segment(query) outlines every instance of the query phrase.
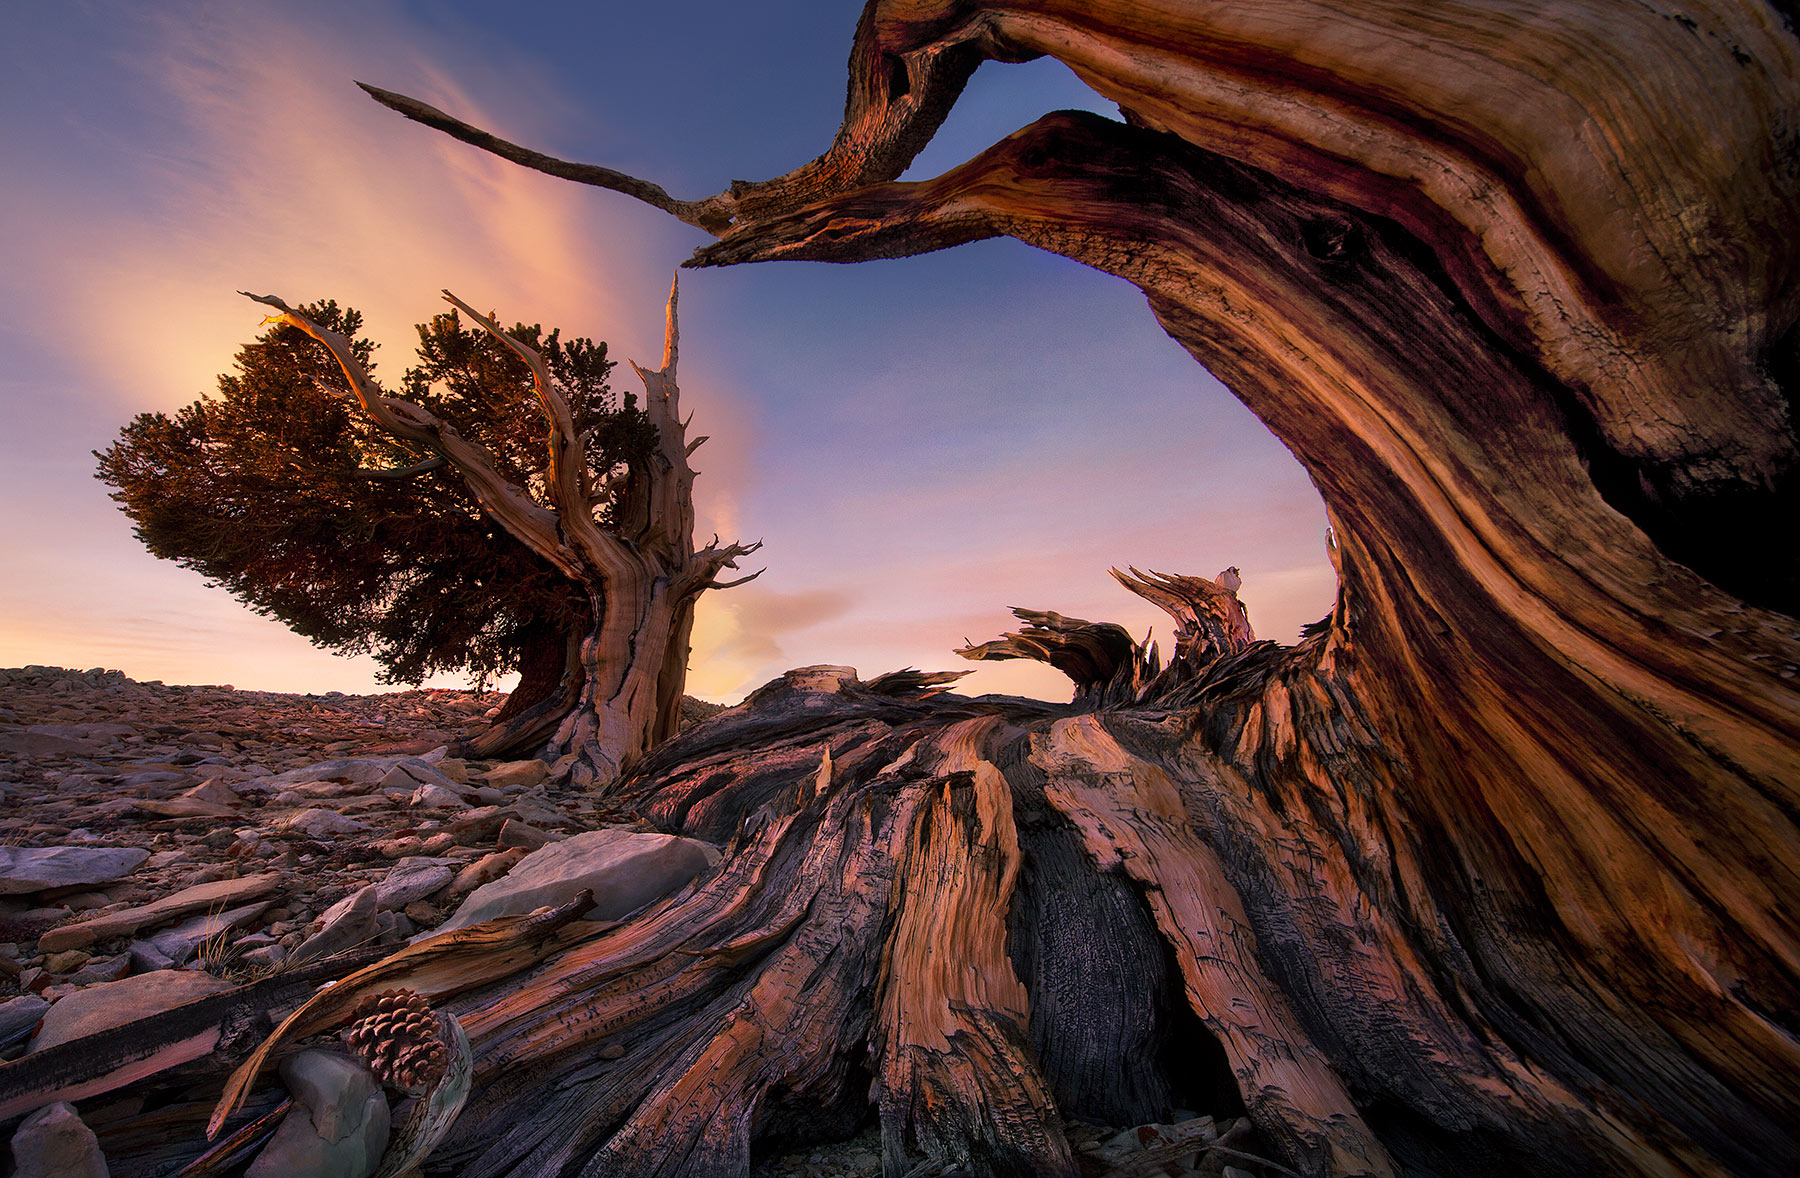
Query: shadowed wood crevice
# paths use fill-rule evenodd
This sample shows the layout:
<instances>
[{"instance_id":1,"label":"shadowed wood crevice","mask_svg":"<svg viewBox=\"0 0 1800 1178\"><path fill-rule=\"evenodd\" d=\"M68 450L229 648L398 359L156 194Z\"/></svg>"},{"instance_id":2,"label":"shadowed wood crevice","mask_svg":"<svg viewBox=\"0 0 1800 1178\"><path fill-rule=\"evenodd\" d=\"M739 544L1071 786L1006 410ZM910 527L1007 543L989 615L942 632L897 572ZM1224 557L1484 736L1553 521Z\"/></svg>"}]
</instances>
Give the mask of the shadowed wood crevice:
<instances>
[{"instance_id":1,"label":"shadowed wood crevice","mask_svg":"<svg viewBox=\"0 0 1800 1178\"><path fill-rule=\"evenodd\" d=\"M481 759L504 759L533 755L554 737L561 722L580 701L582 674L580 647L583 636L578 632L562 633L546 628L548 632L532 635L520 664L521 680L486 727L465 738L458 750L461 755Z\"/></svg>"}]
</instances>

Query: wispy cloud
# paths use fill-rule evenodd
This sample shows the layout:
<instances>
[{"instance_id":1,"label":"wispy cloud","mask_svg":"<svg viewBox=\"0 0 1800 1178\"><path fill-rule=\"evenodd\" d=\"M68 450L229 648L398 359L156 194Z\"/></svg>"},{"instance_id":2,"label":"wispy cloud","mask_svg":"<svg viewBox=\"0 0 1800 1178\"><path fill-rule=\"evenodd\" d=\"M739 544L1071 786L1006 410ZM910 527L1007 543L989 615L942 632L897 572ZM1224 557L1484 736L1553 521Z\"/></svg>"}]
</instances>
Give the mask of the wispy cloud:
<instances>
[{"instance_id":1,"label":"wispy cloud","mask_svg":"<svg viewBox=\"0 0 1800 1178\"><path fill-rule=\"evenodd\" d=\"M101 141L125 186L97 193L81 174L51 168L8 184L35 222L54 228L18 245L20 267L33 273L45 323L105 323L88 341L103 397L132 407L191 398L257 325L256 309L233 293L236 286L302 301L329 296L362 308L391 368L411 354L411 325L442 309L436 292L447 286L478 305L602 338L628 327L627 346L646 354L655 347L667 252L642 248L639 223L623 224L613 233L587 193L402 123L351 85L353 74L365 73L413 86L426 98L503 129L522 116L478 101L433 55L434 39L426 30L309 23L297 9L264 6L237 10L230 21L196 22L171 13L131 16L139 42L107 62L125 101L156 105L170 140L153 146ZM371 53L364 44L413 45L410 58ZM368 19L378 24L403 19L379 8ZM543 96L519 94L520 109Z\"/></svg>"},{"instance_id":2,"label":"wispy cloud","mask_svg":"<svg viewBox=\"0 0 1800 1178\"><path fill-rule=\"evenodd\" d=\"M694 642L696 657L689 685L691 694L733 702L780 671L824 659L792 659L786 647L791 636L809 631L843 617L855 605L855 594L841 587L785 593L769 590L755 583L704 596L697 609Z\"/></svg>"}]
</instances>

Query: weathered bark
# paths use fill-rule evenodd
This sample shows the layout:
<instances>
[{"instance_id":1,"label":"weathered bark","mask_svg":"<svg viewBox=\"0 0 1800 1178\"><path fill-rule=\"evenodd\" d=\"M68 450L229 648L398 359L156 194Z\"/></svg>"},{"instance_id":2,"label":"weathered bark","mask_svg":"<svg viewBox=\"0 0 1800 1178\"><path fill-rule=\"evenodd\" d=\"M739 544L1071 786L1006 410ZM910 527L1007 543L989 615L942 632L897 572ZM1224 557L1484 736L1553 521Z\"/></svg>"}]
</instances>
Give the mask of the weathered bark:
<instances>
[{"instance_id":1,"label":"weathered bark","mask_svg":"<svg viewBox=\"0 0 1800 1178\"><path fill-rule=\"evenodd\" d=\"M1175 1064L1212 1058L1283 1163L1303 1174L1784 1176L1800 1168L1800 631L1795 619L1796 388L1800 377L1800 44L1775 9L1754 0L1703 0L1673 12L1624 1L1197 4L1170 0L949 3L873 0L857 32L844 130L825 155L782 178L690 202L620 174L547 160L394 94L385 103L526 165L634 194L718 235L699 262L890 257L1006 233L1136 282L1167 329L1251 405L1307 467L1332 513L1341 592L1332 616L1294 648L1252 641L1227 579L1138 577L1132 587L1176 612L1185 636L1166 668L1113 633L1052 615L974 654L1043 654L1081 671L1079 705L921 695L919 676L859 685L843 668L794 673L642 761L628 789L658 826L732 842L716 874L632 920L554 951L530 974L443 999L471 1030L477 1095L428 1169L467 1174L742 1174L754 1142L847 1131L872 1092L883 1124L886 1172L1072 1173L1068 1118L1148 1119L1220 1080ZM938 179L895 184L978 61L1059 56L1128 116L1051 115Z\"/></svg>"},{"instance_id":2,"label":"weathered bark","mask_svg":"<svg viewBox=\"0 0 1800 1178\"><path fill-rule=\"evenodd\" d=\"M1794 519L1800 196L1793 111L1800 107L1800 43L1768 5L1717 0L1674 14L1627 3L1067 3L905 4L876 0L858 28L844 128L826 155L785 176L690 203L481 141L520 162L646 198L721 238L697 262L888 257L1005 233L1120 275L1142 287L1163 324L1270 425L1314 477L1334 521L1342 595L1328 628L1291 653L1254 646L1216 658L1165 701L1186 708L1178 720L1117 716L1054 729L1047 752L1088 766L1050 792L1091 853L1157 895L1157 923L1246 1088L1278 1064L1307 1072L1283 1101L1244 1091L1254 1117L1313 1172L1380 1171L1382 1145L1410 1171L1777 1173L1794 1167L1800 1089L1796 666ZM1053 114L936 180L893 183L981 59L1019 60L1050 53L1123 108L1127 122ZM1214 952L1222 928L1253 930L1256 949L1231 960ZM441 113L377 92L403 113L479 141Z\"/></svg>"},{"instance_id":3,"label":"weathered bark","mask_svg":"<svg viewBox=\"0 0 1800 1178\"><path fill-rule=\"evenodd\" d=\"M354 356L345 337L307 319L273 296L248 296L281 312L272 318L300 329L326 346L343 369L359 407L383 430L431 449L462 477L489 515L578 586L588 598L592 629L573 644L557 689L473 739L474 752L493 756L534 744L577 786L607 789L656 743L677 730L695 599L708 589L728 588L760 574L721 584L716 576L761 544L694 547L693 470L687 458L706 438L688 442L679 411L677 293L671 286L662 367L652 371L633 364L646 389L645 406L659 441L649 460L608 488L591 486L584 439L577 433L569 407L537 351L504 333L494 321L445 291L445 298L526 361L548 424L547 507L496 472L486 455L423 407L385 395ZM616 498L617 535L598 524L595 507L607 498Z\"/></svg>"}]
</instances>

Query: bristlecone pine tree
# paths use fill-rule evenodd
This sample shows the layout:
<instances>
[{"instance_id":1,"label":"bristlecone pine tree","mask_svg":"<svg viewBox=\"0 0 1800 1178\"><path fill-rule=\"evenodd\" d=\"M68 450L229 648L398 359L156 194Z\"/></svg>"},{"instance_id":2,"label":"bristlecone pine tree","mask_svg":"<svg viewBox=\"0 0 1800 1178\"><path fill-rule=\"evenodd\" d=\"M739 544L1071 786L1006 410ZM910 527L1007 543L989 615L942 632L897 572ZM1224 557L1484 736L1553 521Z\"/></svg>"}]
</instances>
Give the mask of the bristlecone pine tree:
<instances>
[{"instance_id":1,"label":"bristlecone pine tree","mask_svg":"<svg viewBox=\"0 0 1800 1178\"><path fill-rule=\"evenodd\" d=\"M1285 1170L1309 1176L1767 1176L1800 1172L1800 638L1794 579L1800 283L1800 38L1763 0L1370 0L1366 3L871 0L856 33L843 131L822 156L777 179L689 202L619 173L531 154L402 96L373 92L395 109L534 168L630 193L717 235L698 263L894 257L1005 233L1120 275L1143 289L1158 320L1267 421L1310 472L1334 518L1341 595L1327 622L1293 648L1249 640L1231 578L1126 578L1183 619L1169 668L1104 629L1044 613L981 655L1044 652L1085 679L1074 706L960 701L917 673L861 684L840 668L796 672L649 756L625 785L654 823L731 844L715 873L632 920L598 931L555 914L390 960L323 1004L403 985L461 1017L475 1048L475 1093L427 1170L462 1175L744 1175L753 1146L847 1131L876 1104L887 1174L1077 1174L1072 1119L1125 1124L1238 1098ZM894 181L935 130L977 64L1057 56L1126 115L1051 114L931 181Z\"/></svg>"},{"instance_id":2,"label":"bristlecone pine tree","mask_svg":"<svg viewBox=\"0 0 1800 1178\"><path fill-rule=\"evenodd\" d=\"M217 393L174 412L138 414L99 458L99 471L151 552L200 572L242 600L326 648L373 655L388 681L417 683L437 671L464 671L486 679L518 671L522 679L490 726L468 737L469 752L476 756L531 755L549 739L577 701L582 683L579 642L592 628L589 594L482 512L463 479L424 446L390 435L358 410L332 357L302 332L282 323L239 350L234 371L221 376ZM451 423L518 486L541 487L548 460L531 369L505 345L451 311L419 326L418 363L401 378L406 396ZM565 392L576 427L586 436L591 478L621 477L647 461L657 439L648 418L628 392L621 405L608 386L606 346L520 324L510 334L536 349ZM301 314L347 337L358 362L372 372L372 344L358 336L360 314L327 301L301 308Z\"/></svg>"},{"instance_id":3,"label":"bristlecone pine tree","mask_svg":"<svg viewBox=\"0 0 1800 1178\"><path fill-rule=\"evenodd\" d=\"M577 685L574 702L546 744L544 756L570 759L561 772L578 786L607 790L648 750L678 731L695 601L708 589L732 587L760 574L720 582L717 576L760 545L716 542L698 551L694 545L693 470L687 459L706 437L687 442L676 380L678 341L676 288L671 286L662 366L654 371L632 364L646 388L644 407L653 441L647 454L620 464L595 463L593 456L594 431L577 421L568 394L539 351L446 291L448 301L528 365L541 418L548 424L542 468L517 472L422 401L391 397L375 383L352 340L270 295L246 295L278 311L269 321L295 328L323 344L349 384L349 396L369 422L394 439L425 451L458 476L483 513L586 596L585 629L572 654L578 666L564 681Z\"/></svg>"}]
</instances>

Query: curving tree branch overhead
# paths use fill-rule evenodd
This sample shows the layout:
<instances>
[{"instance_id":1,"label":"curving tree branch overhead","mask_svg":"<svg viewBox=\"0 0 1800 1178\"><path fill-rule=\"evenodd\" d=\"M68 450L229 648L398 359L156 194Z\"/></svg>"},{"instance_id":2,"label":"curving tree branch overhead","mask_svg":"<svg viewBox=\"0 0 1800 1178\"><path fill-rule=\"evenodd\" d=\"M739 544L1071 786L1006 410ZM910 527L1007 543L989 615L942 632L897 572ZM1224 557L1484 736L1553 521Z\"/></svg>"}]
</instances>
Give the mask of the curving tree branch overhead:
<instances>
[{"instance_id":1,"label":"curving tree branch overhead","mask_svg":"<svg viewBox=\"0 0 1800 1178\"><path fill-rule=\"evenodd\" d=\"M1070 215L1029 203L1017 166L1081 161L1089 134L1111 140L1117 132L1052 125L936 181L889 187L939 125L978 61L1057 56L1150 136L1118 139L1121 154L1148 165L1181 144L1254 168L1325 201L1294 244L1326 260L1357 251L1364 216L1395 222L1429 256L1458 301L1484 327L1547 371L1613 505L1691 562L1710 563L1749 598L1794 607L1795 557L1751 550L1741 517L1771 492L1792 505L1796 448L1783 389L1795 362L1796 262L1783 229L1796 219L1793 37L1776 8L1758 0L1698 5L1680 13L1627 2L1373 4L1350 9L1314 2L1196 5L1164 3L871 4L853 47L845 123L826 154L779 178L692 201L673 201L652 184L520 149L406 97L364 87L390 108L534 168L629 193L721 237L694 260L706 265L796 256L841 261L921 252ZM1110 222L1106 205L1132 204L1137 178L1101 172L1078 202ZM1101 241L1040 244L1116 272ZM1195 183L1207 167L1175 167Z\"/></svg>"},{"instance_id":2,"label":"curving tree branch overhead","mask_svg":"<svg viewBox=\"0 0 1800 1178\"><path fill-rule=\"evenodd\" d=\"M1142 1124L1203 1099L1245 1113L1281 1168L1304 1175L1780 1177L1800 1169L1800 595L1794 543L1800 480L1800 45L1784 7L1753 0L1422 0L1202 2L1195 0L870 0L855 36L844 125L822 156L780 177L689 202L621 174L530 153L404 97L370 90L400 112L529 166L645 199L718 237L694 263L895 257L1007 234L1134 282L1166 329L1252 408L1303 462L1329 507L1341 590L1333 614L1294 648L1254 641L1229 577L1122 577L1178 618L1177 656L1160 668L1121 631L1030 610L1026 629L968 654L1042 657L1072 670L1084 696L1068 707L936 693L942 677L805 668L646 757L622 787L657 826L730 844L715 873L632 921L546 945L530 971L445 1000L470 1032L475 1090L427 1170L482 1175L743 1174L755 1143L848 1135L875 1104L887 1173L1077 1174L1073 1123ZM1050 114L938 178L898 183L979 62L1058 57L1124 115Z\"/></svg>"}]
</instances>

